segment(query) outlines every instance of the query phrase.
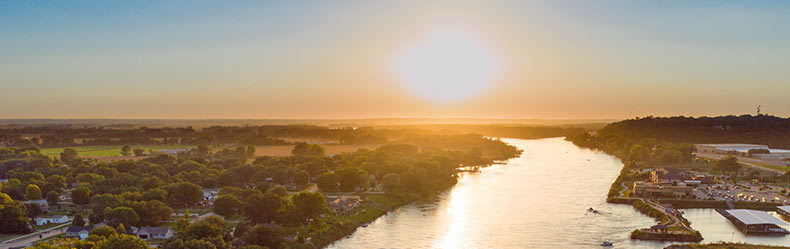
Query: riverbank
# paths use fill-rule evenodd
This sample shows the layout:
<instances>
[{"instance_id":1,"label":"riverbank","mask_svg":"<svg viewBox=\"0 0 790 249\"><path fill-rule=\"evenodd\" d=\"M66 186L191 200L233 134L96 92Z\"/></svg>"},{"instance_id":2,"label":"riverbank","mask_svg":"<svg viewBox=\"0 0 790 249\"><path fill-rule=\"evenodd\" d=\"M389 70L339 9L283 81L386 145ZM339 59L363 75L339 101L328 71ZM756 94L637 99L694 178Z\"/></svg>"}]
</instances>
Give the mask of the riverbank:
<instances>
[{"instance_id":1,"label":"riverbank","mask_svg":"<svg viewBox=\"0 0 790 249\"><path fill-rule=\"evenodd\" d=\"M673 207L679 209L693 209L697 208L702 209L711 208L709 209L728 208L727 204L723 201L707 200L694 200L684 199L662 198L657 198L656 201L662 203L672 204ZM775 211L778 204L773 203L747 202L731 202L735 209L749 209L767 211ZM631 198L615 197L613 198L607 198L607 203L624 204L632 205L636 201L642 198Z\"/></svg>"},{"instance_id":2,"label":"riverbank","mask_svg":"<svg viewBox=\"0 0 790 249\"><path fill-rule=\"evenodd\" d=\"M631 239L666 241L693 242L699 242L703 239L699 231L691 229L689 221L684 219L681 214L654 202L641 199L637 199L632 204L635 209L648 216L655 218L659 224L651 227L634 230L630 235Z\"/></svg>"},{"instance_id":3,"label":"riverbank","mask_svg":"<svg viewBox=\"0 0 790 249\"><path fill-rule=\"evenodd\" d=\"M365 224L372 222L388 212L415 201L421 198L419 195L409 194L365 194L361 196L364 200L356 213L348 215L331 216L327 221L328 230L316 236L312 237L312 241L317 247L321 248L325 247L335 241L339 240L352 234L360 227Z\"/></svg>"}]
</instances>

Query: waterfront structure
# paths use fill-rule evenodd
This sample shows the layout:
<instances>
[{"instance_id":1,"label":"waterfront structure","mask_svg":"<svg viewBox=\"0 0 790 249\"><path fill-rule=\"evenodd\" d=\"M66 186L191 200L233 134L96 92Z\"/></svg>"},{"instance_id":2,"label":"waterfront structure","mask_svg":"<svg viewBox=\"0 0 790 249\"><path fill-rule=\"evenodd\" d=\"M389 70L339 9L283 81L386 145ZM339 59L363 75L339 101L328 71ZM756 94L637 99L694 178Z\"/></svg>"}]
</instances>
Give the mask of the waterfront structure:
<instances>
[{"instance_id":1,"label":"waterfront structure","mask_svg":"<svg viewBox=\"0 0 790 249\"><path fill-rule=\"evenodd\" d=\"M684 185L673 185L668 182L663 182L659 183L640 181L635 181L633 187L633 191L637 196L644 197L676 197L678 198L691 196L694 188Z\"/></svg>"},{"instance_id":2,"label":"waterfront structure","mask_svg":"<svg viewBox=\"0 0 790 249\"><path fill-rule=\"evenodd\" d=\"M789 217L790 217L790 206L777 206L777 213L784 216Z\"/></svg>"},{"instance_id":3,"label":"waterfront structure","mask_svg":"<svg viewBox=\"0 0 790 249\"><path fill-rule=\"evenodd\" d=\"M681 182L685 179L690 179L689 173L682 169L676 168L659 168L652 171L651 170L650 181L654 183L664 183Z\"/></svg>"},{"instance_id":4,"label":"waterfront structure","mask_svg":"<svg viewBox=\"0 0 790 249\"><path fill-rule=\"evenodd\" d=\"M745 233L750 234L789 234L789 231L779 226L788 226L790 224L779 219L763 211L744 209L730 209L728 210L718 209L716 210Z\"/></svg>"}]
</instances>

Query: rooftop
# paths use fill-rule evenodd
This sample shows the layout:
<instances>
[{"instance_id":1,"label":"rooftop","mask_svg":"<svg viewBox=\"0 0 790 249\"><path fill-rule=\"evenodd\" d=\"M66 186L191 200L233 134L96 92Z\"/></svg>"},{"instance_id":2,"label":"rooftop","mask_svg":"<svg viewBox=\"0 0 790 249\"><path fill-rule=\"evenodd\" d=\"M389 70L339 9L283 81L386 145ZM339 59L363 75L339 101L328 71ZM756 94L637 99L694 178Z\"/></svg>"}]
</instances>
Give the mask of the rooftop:
<instances>
[{"instance_id":1,"label":"rooftop","mask_svg":"<svg viewBox=\"0 0 790 249\"><path fill-rule=\"evenodd\" d=\"M92 227L88 226L72 226L67 228L66 232L77 232L84 231L82 230L88 231L92 230Z\"/></svg>"},{"instance_id":2,"label":"rooftop","mask_svg":"<svg viewBox=\"0 0 790 249\"><path fill-rule=\"evenodd\" d=\"M777 206L778 209L788 213L790 213L790 206Z\"/></svg>"},{"instance_id":3,"label":"rooftop","mask_svg":"<svg viewBox=\"0 0 790 249\"><path fill-rule=\"evenodd\" d=\"M141 232L145 231L146 233L153 234L165 234L171 229L167 227L143 227L139 229L138 233Z\"/></svg>"},{"instance_id":4,"label":"rooftop","mask_svg":"<svg viewBox=\"0 0 790 249\"><path fill-rule=\"evenodd\" d=\"M772 224L786 226L790 225L782 220L778 218L763 211L744 209L731 209L726 211L731 215L742 222L747 225L764 224Z\"/></svg>"}]
</instances>

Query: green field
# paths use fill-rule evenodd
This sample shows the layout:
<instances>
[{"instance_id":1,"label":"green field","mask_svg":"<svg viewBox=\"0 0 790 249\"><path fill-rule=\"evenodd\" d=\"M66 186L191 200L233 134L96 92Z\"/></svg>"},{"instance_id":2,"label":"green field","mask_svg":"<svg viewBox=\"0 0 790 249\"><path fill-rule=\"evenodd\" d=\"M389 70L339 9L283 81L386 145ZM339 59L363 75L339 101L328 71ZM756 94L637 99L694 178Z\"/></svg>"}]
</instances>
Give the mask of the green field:
<instances>
[{"instance_id":1,"label":"green field","mask_svg":"<svg viewBox=\"0 0 790 249\"><path fill-rule=\"evenodd\" d=\"M95 146L79 146L69 147L76 149L81 157L102 157L121 156L121 151L122 145L99 145ZM150 150L158 151L164 149L179 149L190 148L194 146L180 145L129 145L133 149L139 148L145 150L146 154ZM65 147L59 147L57 148L47 148L41 149L41 153L45 155L59 155Z\"/></svg>"}]
</instances>

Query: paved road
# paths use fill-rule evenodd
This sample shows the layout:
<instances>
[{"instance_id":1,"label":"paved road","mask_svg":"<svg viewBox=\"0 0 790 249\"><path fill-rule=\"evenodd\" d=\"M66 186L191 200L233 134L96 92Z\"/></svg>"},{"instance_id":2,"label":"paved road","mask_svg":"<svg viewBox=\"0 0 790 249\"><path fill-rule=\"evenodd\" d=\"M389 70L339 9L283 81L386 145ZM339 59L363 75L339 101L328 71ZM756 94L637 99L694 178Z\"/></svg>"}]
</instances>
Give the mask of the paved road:
<instances>
[{"instance_id":1,"label":"paved road","mask_svg":"<svg viewBox=\"0 0 790 249\"><path fill-rule=\"evenodd\" d=\"M779 162L749 158L741 157L737 157L739 162L742 164L755 168L780 174L784 174L785 171L765 167L755 164L756 163L766 164L780 166L787 166ZM707 153L699 153L698 151L697 156L707 158L718 160L726 157L730 155L717 154ZM787 168L790 169L790 167Z\"/></svg>"},{"instance_id":2,"label":"paved road","mask_svg":"<svg viewBox=\"0 0 790 249\"><path fill-rule=\"evenodd\" d=\"M66 228L72 224L71 220L70 218L69 222L48 229L36 231L36 232L19 237L8 240L0 243L0 249L5 249L13 247L17 247L26 246L31 244L36 241L56 236L65 232ZM40 234L42 237L38 238Z\"/></svg>"}]
</instances>

